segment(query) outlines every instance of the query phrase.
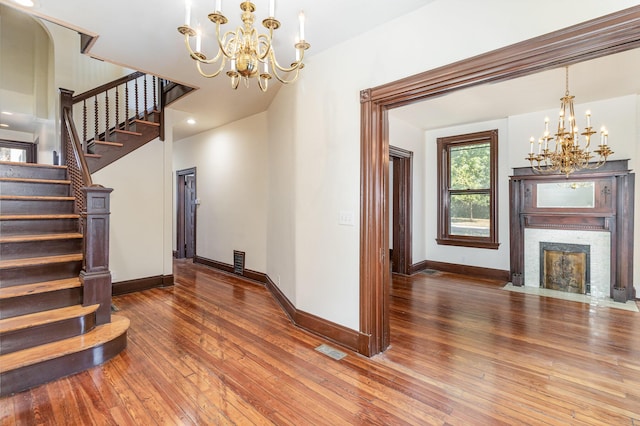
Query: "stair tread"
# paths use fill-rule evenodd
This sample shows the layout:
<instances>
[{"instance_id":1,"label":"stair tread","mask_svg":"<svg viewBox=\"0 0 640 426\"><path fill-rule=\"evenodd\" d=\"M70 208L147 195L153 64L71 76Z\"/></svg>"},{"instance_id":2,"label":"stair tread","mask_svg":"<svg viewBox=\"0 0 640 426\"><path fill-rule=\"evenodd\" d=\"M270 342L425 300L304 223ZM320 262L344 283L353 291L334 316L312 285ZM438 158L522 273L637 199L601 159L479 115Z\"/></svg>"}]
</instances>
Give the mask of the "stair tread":
<instances>
[{"instance_id":1,"label":"stair tread","mask_svg":"<svg viewBox=\"0 0 640 426\"><path fill-rule=\"evenodd\" d=\"M85 334L30 348L6 354L0 356L0 374L13 370L86 350L110 341L125 333L129 327L130 323L129 319L118 315L112 315L110 323L104 324L96 327Z\"/></svg>"},{"instance_id":2,"label":"stair tread","mask_svg":"<svg viewBox=\"0 0 640 426\"><path fill-rule=\"evenodd\" d=\"M116 142L104 141L96 140L98 141L94 141L94 144L101 145L109 146L122 147L124 146L124 144Z\"/></svg>"},{"instance_id":3,"label":"stair tread","mask_svg":"<svg viewBox=\"0 0 640 426\"><path fill-rule=\"evenodd\" d=\"M37 163L16 162L10 161L0 161L0 165L17 166L35 167L35 168L39 167L42 168L63 169L67 169L67 166L61 165L53 165Z\"/></svg>"},{"instance_id":4,"label":"stair tread","mask_svg":"<svg viewBox=\"0 0 640 426\"><path fill-rule=\"evenodd\" d=\"M79 287L82 285L80 281L79 277L33 283L0 288L0 300L29 295Z\"/></svg>"},{"instance_id":5,"label":"stair tread","mask_svg":"<svg viewBox=\"0 0 640 426\"><path fill-rule=\"evenodd\" d=\"M0 177L0 181L11 182L39 183L57 184L68 185L72 184L70 180L46 179L16 177Z\"/></svg>"},{"instance_id":6,"label":"stair tread","mask_svg":"<svg viewBox=\"0 0 640 426\"><path fill-rule=\"evenodd\" d=\"M16 235L8 236L4 235L0 236L0 243L30 242L37 241L45 241L65 239L74 239L81 238L84 236L80 233L56 233L52 234L45 234L23 235Z\"/></svg>"},{"instance_id":7,"label":"stair tread","mask_svg":"<svg viewBox=\"0 0 640 426\"><path fill-rule=\"evenodd\" d=\"M0 260L0 269L4 269L27 266L43 265L55 263L61 263L65 262L78 261L83 259L83 253L74 253L70 254L51 256L45 256L29 258L12 259L4 260Z\"/></svg>"},{"instance_id":8,"label":"stair tread","mask_svg":"<svg viewBox=\"0 0 640 426\"><path fill-rule=\"evenodd\" d=\"M34 201L73 201L76 197L68 196L35 196L13 195L0 195L0 200L11 200Z\"/></svg>"},{"instance_id":9,"label":"stair tread","mask_svg":"<svg viewBox=\"0 0 640 426\"><path fill-rule=\"evenodd\" d=\"M81 216L77 214L44 214L34 215L27 214L23 215L0 215L0 220L30 220L53 219L77 219Z\"/></svg>"},{"instance_id":10,"label":"stair tread","mask_svg":"<svg viewBox=\"0 0 640 426\"><path fill-rule=\"evenodd\" d=\"M135 119L134 121L137 123L149 125L154 126L160 126L160 123L152 122L147 120Z\"/></svg>"},{"instance_id":11,"label":"stair tread","mask_svg":"<svg viewBox=\"0 0 640 426\"><path fill-rule=\"evenodd\" d=\"M131 131L127 130L118 129L114 129L113 132L116 133L120 133L130 135L138 136L142 136L142 133L138 132Z\"/></svg>"},{"instance_id":12,"label":"stair tread","mask_svg":"<svg viewBox=\"0 0 640 426\"><path fill-rule=\"evenodd\" d=\"M2 319L0 319L0 333L12 332L32 327L48 324L73 318L78 318L94 312L99 308L100 304L96 304L88 306L76 305L28 314Z\"/></svg>"}]
</instances>

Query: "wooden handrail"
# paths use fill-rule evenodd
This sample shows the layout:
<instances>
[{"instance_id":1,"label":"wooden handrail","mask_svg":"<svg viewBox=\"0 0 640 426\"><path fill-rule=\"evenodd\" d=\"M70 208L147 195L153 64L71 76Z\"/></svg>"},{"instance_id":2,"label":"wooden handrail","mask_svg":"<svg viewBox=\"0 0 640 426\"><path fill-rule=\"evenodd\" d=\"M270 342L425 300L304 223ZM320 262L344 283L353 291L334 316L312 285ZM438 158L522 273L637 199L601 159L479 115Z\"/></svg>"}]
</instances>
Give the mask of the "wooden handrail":
<instances>
[{"instance_id":1,"label":"wooden handrail","mask_svg":"<svg viewBox=\"0 0 640 426\"><path fill-rule=\"evenodd\" d=\"M82 177L83 185L88 187L93 185L91 176L82 149L72 117L69 109L63 109L63 120L72 145L74 155L77 167L78 167Z\"/></svg>"},{"instance_id":2,"label":"wooden handrail","mask_svg":"<svg viewBox=\"0 0 640 426\"><path fill-rule=\"evenodd\" d=\"M100 86L77 95L72 98L74 104L93 97L113 88L132 80L134 80L140 77L145 75L145 73L137 71L128 75Z\"/></svg>"}]
</instances>

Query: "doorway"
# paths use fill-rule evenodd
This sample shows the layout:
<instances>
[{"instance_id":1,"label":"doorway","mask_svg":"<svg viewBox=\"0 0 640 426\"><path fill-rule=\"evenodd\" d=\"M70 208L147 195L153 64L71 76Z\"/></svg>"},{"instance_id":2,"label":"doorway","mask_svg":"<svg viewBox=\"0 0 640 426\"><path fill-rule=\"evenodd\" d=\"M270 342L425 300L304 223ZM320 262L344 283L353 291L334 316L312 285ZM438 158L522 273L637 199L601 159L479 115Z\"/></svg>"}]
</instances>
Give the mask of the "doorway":
<instances>
[{"instance_id":1,"label":"doorway","mask_svg":"<svg viewBox=\"0 0 640 426\"><path fill-rule=\"evenodd\" d=\"M391 272L409 275L412 262L412 169L413 152L401 148L389 146L389 160L392 165L391 178L391 191L392 195L391 206L392 218L391 235Z\"/></svg>"},{"instance_id":2,"label":"doorway","mask_svg":"<svg viewBox=\"0 0 640 426\"><path fill-rule=\"evenodd\" d=\"M384 85L363 90L360 95L361 105L361 166L360 311L360 331L364 337L359 350L369 357L386 350L390 343L388 311L389 307L389 260L385 253L389 246L389 218L387 201L389 188L388 167L388 110L394 108L481 84L507 80L635 48L640 47L640 28L637 24L640 11L639 5L609 15L508 46ZM552 44L553 48L541 48Z\"/></svg>"},{"instance_id":3,"label":"doorway","mask_svg":"<svg viewBox=\"0 0 640 426\"><path fill-rule=\"evenodd\" d=\"M176 258L191 258L195 257L196 241L196 206L198 203L196 193L196 168L176 171L177 193L177 228Z\"/></svg>"}]
</instances>

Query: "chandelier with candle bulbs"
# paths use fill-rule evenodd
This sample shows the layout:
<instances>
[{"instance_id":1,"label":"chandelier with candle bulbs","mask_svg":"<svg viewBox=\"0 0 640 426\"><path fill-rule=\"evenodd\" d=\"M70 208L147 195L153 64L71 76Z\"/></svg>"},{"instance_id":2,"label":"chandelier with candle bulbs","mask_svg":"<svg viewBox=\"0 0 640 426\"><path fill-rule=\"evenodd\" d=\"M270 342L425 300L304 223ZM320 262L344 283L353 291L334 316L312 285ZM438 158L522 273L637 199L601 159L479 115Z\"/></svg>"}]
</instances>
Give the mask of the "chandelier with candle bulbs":
<instances>
[{"instance_id":1,"label":"chandelier with candle bulbs","mask_svg":"<svg viewBox=\"0 0 640 426\"><path fill-rule=\"evenodd\" d=\"M230 77L231 85L235 90L242 79L248 88L250 78L257 78L259 88L264 92L268 89L268 81L273 77L285 84L291 83L297 79L299 72L304 66L303 61L305 52L311 45L305 41L304 28L304 14L300 11L299 18L299 37L294 45L296 57L295 61L289 66L282 66L277 62L272 44L274 30L280 28L280 22L274 17L275 9L274 0L270 0L269 7L269 17L262 21L263 26L268 30L268 34L259 34L253 26L255 19L255 5L249 1L244 1L240 3L242 25L234 31L228 31L221 36L221 26L227 23L228 19L221 12L221 0L216 0L216 7L214 12L208 15L208 19L215 24L215 28L218 51L216 55L209 58L201 51L202 37L200 32L190 26L191 14L191 6L189 0L187 0L185 24L178 27L178 31L184 35L186 47L190 56L196 63L197 69L202 76L209 78L218 76L225 68L227 61L229 65L226 75ZM214 65L214 72L208 73L202 69L204 65ZM191 46L191 40L195 37L195 51Z\"/></svg>"},{"instance_id":2,"label":"chandelier with candle bulbs","mask_svg":"<svg viewBox=\"0 0 640 426\"><path fill-rule=\"evenodd\" d=\"M584 169L595 169L602 166L613 152L608 145L608 132L604 127L600 129L600 144L592 151L591 141L593 135L597 133L591 126L591 111L586 111L586 127L581 134L575 120L573 97L569 92L569 78L568 67L566 67L566 93L561 99L561 103L557 133L552 136L549 131L549 119L545 117L545 129L543 135L538 140L538 153L534 153L535 137L530 138L530 152L525 159L529 160L533 170L542 173L559 173L564 174L568 177L572 172ZM584 136L584 141L580 140L579 136Z\"/></svg>"}]
</instances>

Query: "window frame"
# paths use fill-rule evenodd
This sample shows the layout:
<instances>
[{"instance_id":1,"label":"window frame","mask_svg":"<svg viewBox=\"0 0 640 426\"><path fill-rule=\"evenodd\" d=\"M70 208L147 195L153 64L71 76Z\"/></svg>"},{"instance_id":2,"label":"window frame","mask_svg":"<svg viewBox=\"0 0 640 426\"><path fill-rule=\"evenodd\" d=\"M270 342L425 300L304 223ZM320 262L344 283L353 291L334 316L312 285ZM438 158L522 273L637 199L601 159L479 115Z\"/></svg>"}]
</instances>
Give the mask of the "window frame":
<instances>
[{"instance_id":1,"label":"window frame","mask_svg":"<svg viewBox=\"0 0 640 426\"><path fill-rule=\"evenodd\" d=\"M498 238L498 189L497 185L498 165L498 129L437 138L437 185L438 189L437 210L437 236L436 240L439 245L447 245L491 249L498 249L499 245ZM450 183L451 177L450 168L451 148L466 145L484 144L489 142L490 156L490 176L489 180L490 186L487 190L452 190ZM468 236L451 234L449 230L451 207L450 202L452 192L456 194L472 193L489 194L489 237Z\"/></svg>"}]
</instances>

